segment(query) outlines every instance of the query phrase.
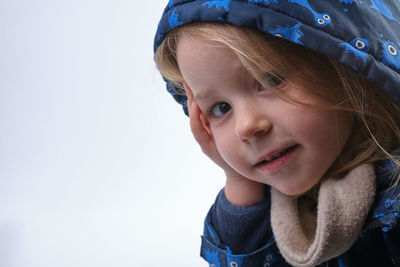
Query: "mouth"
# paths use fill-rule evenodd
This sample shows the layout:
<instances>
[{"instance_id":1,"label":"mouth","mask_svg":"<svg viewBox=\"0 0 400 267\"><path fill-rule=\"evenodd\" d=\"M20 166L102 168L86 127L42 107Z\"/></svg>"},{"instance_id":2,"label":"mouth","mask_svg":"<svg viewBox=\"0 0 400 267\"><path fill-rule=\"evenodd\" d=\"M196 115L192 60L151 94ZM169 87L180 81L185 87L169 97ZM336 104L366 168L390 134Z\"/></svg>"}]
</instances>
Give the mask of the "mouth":
<instances>
[{"instance_id":1,"label":"mouth","mask_svg":"<svg viewBox=\"0 0 400 267\"><path fill-rule=\"evenodd\" d=\"M300 146L297 144L295 145L294 145L282 150L275 153L274 151L272 155L270 155L266 156L255 164L256 167L259 167L263 165L277 161L281 158L298 148Z\"/></svg>"}]
</instances>

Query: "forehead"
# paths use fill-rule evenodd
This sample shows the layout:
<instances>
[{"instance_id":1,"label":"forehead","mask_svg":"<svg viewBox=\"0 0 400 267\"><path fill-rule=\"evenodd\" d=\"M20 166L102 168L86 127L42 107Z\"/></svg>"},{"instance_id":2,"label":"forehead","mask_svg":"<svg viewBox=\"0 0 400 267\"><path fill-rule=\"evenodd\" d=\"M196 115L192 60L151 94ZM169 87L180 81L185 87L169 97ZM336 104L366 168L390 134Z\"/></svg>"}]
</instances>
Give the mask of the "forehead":
<instances>
[{"instance_id":1,"label":"forehead","mask_svg":"<svg viewBox=\"0 0 400 267\"><path fill-rule=\"evenodd\" d=\"M216 79L221 78L227 79L232 78L244 72L244 68L243 65L235 53L228 47L220 42L187 35L182 35L179 39L177 46L177 60L179 68L184 79L190 86L195 88L202 87L207 87L209 83L215 82Z\"/></svg>"},{"instance_id":2,"label":"forehead","mask_svg":"<svg viewBox=\"0 0 400 267\"><path fill-rule=\"evenodd\" d=\"M216 62L222 64L235 64L232 66L240 67L241 69L242 65L241 62L231 48L220 42L212 40L209 40L202 38L185 34L180 37L178 41L177 48L177 57L178 65L181 66L187 67L191 65L197 65L194 63L208 63L212 67L212 63Z\"/></svg>"}]
</instances>

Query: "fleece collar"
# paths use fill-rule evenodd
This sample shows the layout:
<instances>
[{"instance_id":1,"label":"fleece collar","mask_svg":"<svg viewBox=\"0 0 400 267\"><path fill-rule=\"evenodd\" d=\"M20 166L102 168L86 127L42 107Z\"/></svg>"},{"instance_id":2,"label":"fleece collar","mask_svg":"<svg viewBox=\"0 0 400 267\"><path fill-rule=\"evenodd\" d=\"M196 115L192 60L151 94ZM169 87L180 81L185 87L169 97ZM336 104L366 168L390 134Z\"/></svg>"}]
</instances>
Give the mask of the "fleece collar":
<instances>
[{"instance_id":1,"label":"fleece collar","mask_svg":"<svg viewBox=\"0 0 400 267\"><path fill-rule=\"evenodd\" d=\"M315 266L332 258L339 256L350 248L358 238L374 199L376 186L375 182L376 178L373 166L368 164L359 166L350 171L343 179L324 179L320 184L316 201L309 197L293 197L285 195L275 189L271 188L271 224L276 242L282 255L287 262L295 266Z\"/></svg>"}]
</instances>

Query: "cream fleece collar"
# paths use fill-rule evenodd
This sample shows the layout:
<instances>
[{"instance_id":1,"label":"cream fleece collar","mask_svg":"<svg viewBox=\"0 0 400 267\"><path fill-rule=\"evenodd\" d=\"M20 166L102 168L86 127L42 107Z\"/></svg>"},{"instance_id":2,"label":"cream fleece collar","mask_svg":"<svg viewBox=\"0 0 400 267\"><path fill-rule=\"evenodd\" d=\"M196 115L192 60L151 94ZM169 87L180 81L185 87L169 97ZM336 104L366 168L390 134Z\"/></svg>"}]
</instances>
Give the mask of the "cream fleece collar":
<instances>
[{"instance_id":1,"label":"cream fleece collar","mask_svg":"<svg viewBox=\"0 0 400 267\"><path fill-rule=\"evenodd\" d=\"M312 198L302 197L293 197L285 195L271 187L271 225L279 250L287 262L295 266L314 266L340 255L349 249L357 239L364 223L375 194L375 173L372 165L362 165L353 169L343 179L324 179L320 185L317 198L317 204Z\"/></svg>"}]
</instances>

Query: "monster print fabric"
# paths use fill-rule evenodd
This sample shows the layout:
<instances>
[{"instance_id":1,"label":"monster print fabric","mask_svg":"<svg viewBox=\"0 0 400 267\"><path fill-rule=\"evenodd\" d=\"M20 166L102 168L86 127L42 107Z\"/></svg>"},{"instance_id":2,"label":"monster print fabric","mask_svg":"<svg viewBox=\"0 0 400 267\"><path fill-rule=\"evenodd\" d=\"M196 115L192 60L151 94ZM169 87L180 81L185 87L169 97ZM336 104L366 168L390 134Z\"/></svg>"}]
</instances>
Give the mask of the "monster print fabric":
<instances>
[{"instance_id":1,"label":"monster print fabric","mask_svg":"<svg viewBox=\"0 0 400 267\"><path fill-rule=\"evenodd\" d=\"M397 100L400 95L399 85L400 77L400 2L396 0L304 0L216 0L212 1L198 0L170 0L161 18L155 38L154 51L158 48L166 33L178 26L194 21L223 22L255 29L290 41L304 46L328 56L351 67L382 88L390 92L393 97ZM172 85L168 85L169 91L182 106L187 115L186 97L177 96Z\"/></svg>"}]
</instances>

